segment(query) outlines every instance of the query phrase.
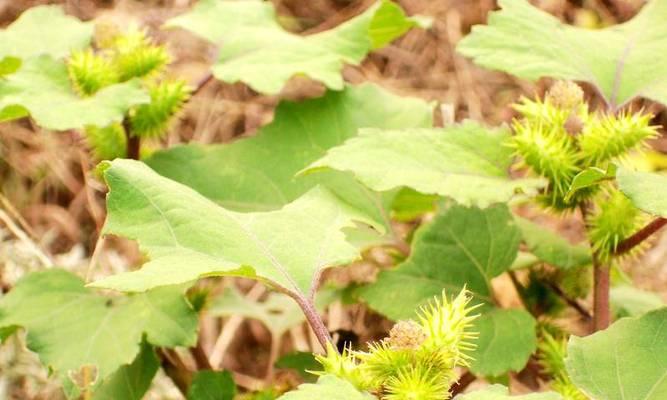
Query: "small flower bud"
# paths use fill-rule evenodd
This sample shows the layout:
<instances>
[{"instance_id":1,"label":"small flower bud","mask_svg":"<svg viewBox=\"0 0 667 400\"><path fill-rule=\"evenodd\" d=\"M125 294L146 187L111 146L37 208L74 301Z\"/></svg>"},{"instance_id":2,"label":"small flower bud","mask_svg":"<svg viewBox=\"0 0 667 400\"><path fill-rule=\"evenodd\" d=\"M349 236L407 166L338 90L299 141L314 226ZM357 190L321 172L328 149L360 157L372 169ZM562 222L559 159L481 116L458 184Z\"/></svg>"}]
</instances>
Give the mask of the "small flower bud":
<instances>
[{"instance_id":1,"label":"small flower bud","mask_svg":"<svg viewBox=\"0 0 667 400\"><path fill-rule=\"evenodd\" d=\"M565 123L564 128L571 136L575 136L582 132L584 127L584 123L578 115L571 113Z\"/></svg>"},{"instance_id":2,"label":"small flower bud","mask_svg":"<svg viewBox=\"0 0 667 400\"><path fill-rule=\"evenodd\" d=\"M427 338L427 336L422 327L422 326L413 321L410 320L406 321L399 321L390 331L390 335L388 339L388 343L392 349L414 349L420 346Z\"/></svg>"},{"instance_id":3,"label":"small flower bud","mask_svg":"<svg viewBox=\"0 0 667 400\"><path fill-rule=\"evenodd\" d=\"M579 105L583 103L584 99L584 95L583 91L576 83L569 81L558 81L548 90L547 97L548 101L555 107L566 110L572 110Z\"/></svg>"}]
</instances>

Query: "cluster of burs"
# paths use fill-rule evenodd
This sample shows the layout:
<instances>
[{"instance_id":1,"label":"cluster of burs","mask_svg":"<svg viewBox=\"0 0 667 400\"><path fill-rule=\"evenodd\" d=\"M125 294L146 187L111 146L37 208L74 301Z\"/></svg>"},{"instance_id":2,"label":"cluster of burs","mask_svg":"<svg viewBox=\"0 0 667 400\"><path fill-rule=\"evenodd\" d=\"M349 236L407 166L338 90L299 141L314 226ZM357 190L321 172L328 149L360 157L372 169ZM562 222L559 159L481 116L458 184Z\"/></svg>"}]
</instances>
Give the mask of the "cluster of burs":
<instances>
[{"instance_id":1,"label":"cluster of burs","mask_svg":"<svg viewBox=\"0 0 667 400\"><path fill-rule=\"evenodd\" d=\"M71 83L78 94L84 97L91 96L111 85L137 79L149 95L150 101L130 109L123 123L118 122L105 127L88 126L85 130L87 140L97 159L102 160L126 157L127 136L136 136L143 139L158 138L165 134L168 130L170 122L174 119L190 96L191 90L185 81L168 77L165 69L172 59L166 47L154 43L143 30L132 28L125 32L120 32L112 25L98 25L94 47L73 52L67 61L68 71Z\"/></svg>"},{"instance_id":2,"label":"cluster of burs","mask_svg":"<svg viewBox=\"0 0 667 400\"><path fill-rule=\"evenodd\" d=\"M619 242L636 231L643 221L641 213L615 186L613 177L617 163L622 162L623 158L646 147L646 142L657 135L656 127L650 125L652 115L641 112L612 111L604 112L591 112L585 100L583 90L573 82L559 81L552 86L543 100L531 100L524 98L514 107L521 116L513 121L514 134L510 143L522 165L548 181L547 187L538 197L539 203L558 212L565 212L583 207L587 215L593 249L603 258L607 258L613 254ZM594 185L574 185L576 179L592 169L608 175L608 179L602 179Z\"/></svg>"},{"instance_id":3,"label":"cluster of burs","mask_svg":"<svg viewBox=\"0 0 667 400\"><path fill-rule=\"evenodd\" d=\"M471 313L478 307L469 305L472 298L470 292L464 290L450 301L443 292L442 300L437 299L420 310L418 321L400 321L391 329L389 337L379 342L370 344L368 351L356 351L348 348L341 354L331 346L325 356L317 357L324 370L322 374L330 374L346 380L362 391L369 391L384 400L406 400L410 399L431 400L442 400L450 397L450 389L457 379L456 368L467 366L470 358L466 353L474 349L473 341L478 335L472 331L472 324L477 316Z\"/></svg>"}]
</instances>

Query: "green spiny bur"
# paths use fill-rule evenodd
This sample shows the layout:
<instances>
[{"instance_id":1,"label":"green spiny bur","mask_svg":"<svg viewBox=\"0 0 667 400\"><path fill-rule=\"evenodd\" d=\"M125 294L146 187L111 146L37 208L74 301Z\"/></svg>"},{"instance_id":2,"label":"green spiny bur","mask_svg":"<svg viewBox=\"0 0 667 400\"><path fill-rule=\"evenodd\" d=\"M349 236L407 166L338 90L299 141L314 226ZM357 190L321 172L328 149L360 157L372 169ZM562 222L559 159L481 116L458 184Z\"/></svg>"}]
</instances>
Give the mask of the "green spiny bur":
<instances>
[{"instance_id":1,"label":"green spiny bur","mask_svg":"<svg viewBox=\"0 0 667 400\"><path fill-rule=\"evenodd\" d=\"M101 128L93 126L88 126L84 131L86 138L95 158L99 161L106 160L112 160L116 158L126 158L127 137L124 129L120 123L117 123Z\"/></svg>"},{"instance_id":2,"label":"green spiny bur","mask_svg":"<svg viewBox=\"0 0 667 400\"><path fill-rule=\"evenodd\" d=\"M156 84L149 85L149 93L151 98L151 102L147 104L139 106L131 112L131 119L132 133L140 137L145 138L159 137L167 131L171 120L181 109L190 96L191 90L184 81L166 81Z\"/></svg>"},{"instance_id":3,"label":"green spiny bur","mask_svg":"<svg viewBox=\"0 0 667 400\"><path fill-rule=\"evenodd\" d=\"M597 201L598 207L595 213L588 222L590 226L590 237L592 245L602 259L607 260L612 256L620 242L634 233L641 227L645 219L641 211L635 207L629 199L624 194L614 189L609 191Z\"/></svg>"},{"instance_id":4,"label":"green spiny bur","mask_svg":"<svg viewBox=\"0 0 667 400\"><path fill-rule=\"evenodd\" d=\"M622 113L618 115L593 115L585 125L581 134L578 138L578 144L581 150L581 161L584 166L597 166L604 162L609 161L626 154L630 151L645 146L645 141L657 136L656 127L649 125L652 115L637 113Z\"/></svg>"},{"instance_id":5,"label":"green spiny bur","mask_svg":"<svg viewBox=\"0 0 667 400\"><path fill-rule=\"evenodd\" d=\"M443 292L442 299L436 299L430 304L422 308L419 313L419 322L411 321L400 321L391 329L389 337L379 342L370 344L368 351L360 351L346 350L340 355L331 345L326 355L317 358L324 370L321 374L331 374L347 380L359 389L372 392L387 400L434 399L445 399L450 397L449 390L456 379L455 368L459 366L467 366L470 359L467 353L475 348L472 342L477 336L471 329L472 323L478 315L470 315L476 306L470 307L471 295L465 289L451 301Z\"/></svg>"},{"instance_id":6,"label":"green spiny bur","mask_svg":"<svg viewBox=\"0 0 667 400\"><path fill-rule=\"evenodd\" d=\"M543 372L552 377L551 388L562 395L564 400L588 400L588 397L576 388L572 382L566 369L564 361L567 351L567 340L554 337L551 333L543 331L541 339L538 345L538 352L537 354L538 362Z\"/></svg>"},{"instance_id":7,"label":"green spiny bur","mask_svg":"<svg viewBox=\"0 0 667 400\"><path fill-rule=\"evenodd\" d=\"M118 82L118 76L115 70L109 61L105 58L94 53L90 48L86 50L76 51L72 53L67 63L68 72L72 84L76 91L82 96L89 96L94 94L99 90L105 87Z\"/></svg>"},{"instance_id":8,"label":"green spiny bur","mask_svg":"<svg viewBox=\"0 0 667 400\"><path fill-rule=\"evenodd\" d=\"M170 57L165 47L156 45L152 41L147 35L144 30L134 29L117 36L111 42L112 62L122 82L134 78L142 78L155 76L163 71L166 66L170 61Z\"/></svg>"}]
</instances>

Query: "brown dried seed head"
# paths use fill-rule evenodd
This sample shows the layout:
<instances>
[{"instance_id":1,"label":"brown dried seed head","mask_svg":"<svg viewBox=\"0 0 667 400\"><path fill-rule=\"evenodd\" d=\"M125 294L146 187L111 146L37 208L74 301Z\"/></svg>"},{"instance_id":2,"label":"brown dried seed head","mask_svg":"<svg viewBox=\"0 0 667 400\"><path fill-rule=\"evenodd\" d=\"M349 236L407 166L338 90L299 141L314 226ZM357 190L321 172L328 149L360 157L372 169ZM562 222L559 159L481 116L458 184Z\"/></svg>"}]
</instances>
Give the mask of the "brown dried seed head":
<instances>
[{"instance_id":1,"label":"brown dried seed head","mask_svg":"<svg viewBox=\"0 0 667 400\"><path fill-rule=\"evenodd\" d=\"M391 348L398 349L414 349L420 346L427 338L427 336L422 327L414 321L409 320L407 321L400 321L394 325L394 326L390 331L390 335L388 339L388 342Z\"/></svg>"},{"instance_id":2,"label":"brown dried seed head","mask_svg":"<svg viewBox=\"0 0 667 400\"><path fill-rule=\"evenodd\" d=\"M569 81L558 81L550 88L547 94L547 98L550 103L556 107L567 110L571 110L573 109L584 101L584 95L583 91L576 83Z\"/></svg>"}]
</instances>

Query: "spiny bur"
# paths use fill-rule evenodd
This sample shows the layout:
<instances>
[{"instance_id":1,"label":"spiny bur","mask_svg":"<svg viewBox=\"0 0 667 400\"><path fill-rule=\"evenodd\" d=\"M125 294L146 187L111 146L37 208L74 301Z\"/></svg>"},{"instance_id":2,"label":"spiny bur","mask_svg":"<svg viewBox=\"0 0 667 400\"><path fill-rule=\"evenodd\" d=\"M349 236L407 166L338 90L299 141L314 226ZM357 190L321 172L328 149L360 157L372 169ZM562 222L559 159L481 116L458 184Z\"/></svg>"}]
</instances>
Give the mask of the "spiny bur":
<instances>
[{"instance_id":1,"label":"spiny bur","mask_svg":"<svg viewBox=\"0 0 667 400\"><path fill-rule=\"evenodd\" d=\"M551 384L551 388L562 396L564 400L589 400L572 382L566 369L564 361L566 356L567 342L565 339L558 339L548 332L543 331L538 346L538 350L537 354L538 362L543 372L552 378Z\"/></svg>"},{"instance_id":2,"label":"spiny bur","mask_svg":"<svg viewBox=\"0 0 667 400\"><path fill-rule=\"evenodd\" d=\"M118 81L118 75L108 59L94 53L91 49L87 49L73 52L67 62L67 68L71 83L79 95L84 96L91 96L101 89Z\"/></svg>"},{"instance_id":3,"label":"spiny bur","mask_svg":"<svg viewBox=\"0 0 667 400\"><path fill-rule=\"evenodd\" d=\"M598 254L603 261L608 261L614 254L620 242L633 234L644 224L646 219L643 213L633 205L631 201L621 192L617 190L608 190L597 203L597 209L588 222L590 226L589 234L593 248ZM641 251L641 246L638 247L635 252Z\"/></svg>"},{"instance_id":4,"label":"spiny bur","mask_svg":"<svg viewBox=\"0 0 667 400\"><path fill-rule=\"evenodd\" d=\"M153 138L158 137L165 133L169 128L169 124L182 108L189 98L191 90L185 82L180 80L174 81L165 81L155 84L150 84L148 88L151 100L148 104L141 105L132 110L130 118L132 129L132 133L142 138Z\"/></svg>"},{"instance_id":5,"label":"spiny bur","mask_svg":"<svg viewBox=\"0 0 667 400\"><path fill-rule=\"evenodd\" d=\"M324 370L316 374L333 374L354 384L357 388L374 393L382 400L425 400L448 399L450 395L449 391L456 379L455 367L460 366L467 366L470 358L467 353L474 349L473 341L478 335L472 331L472 324L477 315L471 315L476 306L469 306L472 298L466 289L450 301L444 293L418 312L418 321L400 321L391 329L389 337L379 342L370 344L368 351L357 351L347 350L340 354L330 345L327 355L317 357Z\"/></svg>"},{"instance_id":6,"label":"spiny bur","mask_svg":"<svg viewBox=\"0 0 667 400\"><path fill-rule=\"evenodd\" d=\"M112 54L111 59L114 66L119 76L119 81L125 81L134 78L140 78L153 77L161 73L170 61L170 57L165 47L154 44L152 40L148 37L145 30L134 28L125 33L118 35L111 40L109 50Z\"/></svg>"}]
</instances>

